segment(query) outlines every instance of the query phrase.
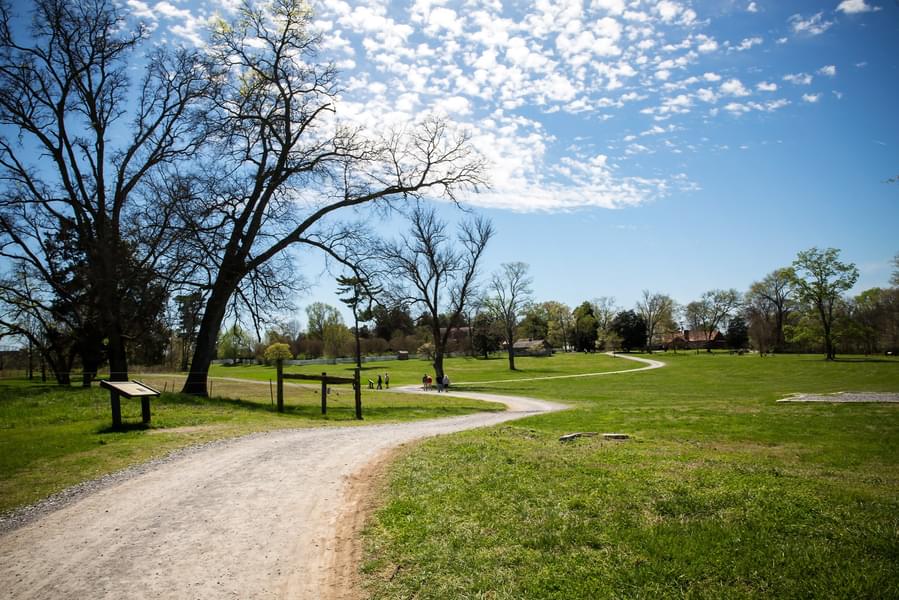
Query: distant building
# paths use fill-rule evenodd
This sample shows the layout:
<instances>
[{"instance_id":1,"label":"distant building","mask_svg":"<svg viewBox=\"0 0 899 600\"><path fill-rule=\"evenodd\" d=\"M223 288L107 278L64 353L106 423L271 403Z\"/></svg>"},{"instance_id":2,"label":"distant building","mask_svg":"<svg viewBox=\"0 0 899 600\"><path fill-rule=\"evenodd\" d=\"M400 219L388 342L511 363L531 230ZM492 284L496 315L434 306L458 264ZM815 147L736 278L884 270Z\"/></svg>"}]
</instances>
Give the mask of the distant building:
<instances>
[{"instance_id":1,"label":"distant building","mask_svg":"<svg viewBox=\"0 0 899 600\"><path fill-rule=\"evenodd\" d=\"M550 356L553 352L553 348L550 343L543 339L519 339L513 344L514 354L517 356Z\"/></svg>"},{"instance_id":2,"label":"distant building","mask_svg":"<svg viewBox=\"0 0 899 600\"><path fill-rule=\"evenodd\" d=\"M663 336L661 344L658 345L658 349L704 349L708 348L717 349L721 349L726 348L726 340L724 335L716 329L709 334L707 332L699 330L686 330L673 332Z\"/></svg>"}]
</instances>

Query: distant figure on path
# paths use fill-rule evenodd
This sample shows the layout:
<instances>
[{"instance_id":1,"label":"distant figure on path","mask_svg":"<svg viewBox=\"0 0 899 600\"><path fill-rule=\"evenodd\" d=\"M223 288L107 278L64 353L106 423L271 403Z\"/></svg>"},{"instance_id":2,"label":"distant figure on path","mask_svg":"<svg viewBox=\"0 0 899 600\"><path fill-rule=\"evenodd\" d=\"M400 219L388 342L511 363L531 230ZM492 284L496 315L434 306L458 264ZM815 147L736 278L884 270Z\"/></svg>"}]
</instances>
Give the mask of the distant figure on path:
<instances>
[{"instance_id":1,"label":"distant figure on path","mask_svg":"<svg viewBox=\"0 0 899 600\"><path fill-rule=\"evenodd\" d=\"M448 391L450 386L450 380L447 374L444 374L443 381L443 386L445 391Z\"/></svg>"},{"instance_id":2,"label":"distant figure on path","mask_svg":"<svg viewBox=\"0 0 899 600\"><path fill-rule=\"evenodd\" d=\"M438 375L437 380L437 389L438 393L442 392L443 390L443 377Z\"/></svg>"},{"instance_id":3,"label":"distant figure on path","mask_svg":"<svg viewBox=\"0 0 899 600\"><path fill-rule=\"evenodd\" d=\"M370 389L374 389L374 382L373 380L369 378L368 381L368 388Z\"/></svg>"},{"instance_id":4,"label":"distant figure on path","mask_svg":"<svg viewBox=\"0 0 899 600\"><path fill-rule=\"evenodd\" d=\"M386 389L389 389L389 373L387 372L385 372L384 377L384 381Z\"/></svg>"},{"instance_id":5,"label":"distant figure on path","mask_svg":"<svg viewBox=\"0 0 899 600\"><path fill-rule=\"evenodd\" d=\"M426 385L425 389L428 390L432 389L433 380L431 376L427 374L426 379Z\"/></svg>"},{"instance_id":6,"label":"distant figure on path","mask_svg":"<svg viewBox=\"0 0 899 600\"><path fill-rule=\"evenodd\" d=\"M382 377L379 373L377 381L377 389L379 390L383 389L382 386Z\"/></svg>"},{"instance_id":7,"label":"distant figure on path","mask_svg":"<svg viewBox=\"0 0 899 600\"><path fill-rule=\"evenodd\" d=\"M422 378L422 382L423 390L427 390L428 388L428 375L424 374Z\"/></svg>"}]
</instances>

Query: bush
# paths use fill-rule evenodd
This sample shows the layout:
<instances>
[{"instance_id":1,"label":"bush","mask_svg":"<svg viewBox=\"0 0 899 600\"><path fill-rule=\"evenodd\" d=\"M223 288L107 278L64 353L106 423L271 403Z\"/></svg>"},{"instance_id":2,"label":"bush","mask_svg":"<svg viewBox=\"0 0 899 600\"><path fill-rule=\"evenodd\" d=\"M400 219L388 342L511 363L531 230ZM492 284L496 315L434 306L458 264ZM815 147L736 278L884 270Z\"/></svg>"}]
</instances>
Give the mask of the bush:
<instances>
[{"instance_id":1,"label":"bush","mask_svg":"<svg viewBox=\"0 0 899 600\"><path fill-rule=\"evenodd\" d=\"M285 343L274 343L266 348L264 354L265 360L269 362L275 362L279 360L291 359L292 357L289 345Z\"/></svg>"}]
</instances>

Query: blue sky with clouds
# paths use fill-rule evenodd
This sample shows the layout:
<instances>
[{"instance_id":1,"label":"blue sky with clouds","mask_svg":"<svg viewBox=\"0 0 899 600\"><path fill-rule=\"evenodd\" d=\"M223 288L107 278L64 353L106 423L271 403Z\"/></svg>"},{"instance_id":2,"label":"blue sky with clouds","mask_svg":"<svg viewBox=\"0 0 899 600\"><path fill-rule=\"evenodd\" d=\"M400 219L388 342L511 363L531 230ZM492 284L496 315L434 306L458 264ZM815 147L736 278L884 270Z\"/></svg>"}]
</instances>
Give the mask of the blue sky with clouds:
<instances>
[{"instance_id":1,"label":"blue sky with clouds","mask_svg":"<svg viewBox=\"0 0 899 600\"><path fill-rule=\"evenodd\" d=\"M520 260L531 264L537 300L556 299L572 304L601 295L615 296L623 306L631 306L643 288L666 292L686 303L712 287L744 288L773 269L789 264L799 250L814 246L842 248L844 258L858 264L862 274L858 289L887 284L891 259L899 250L899 184L884 181L899 174L899 4L891 0L798 1L768 0L548 0L505 2L499 0L313 1L312 5L325 56L339 66L343 88L338 115L376 127L407 122L437 112L469 132L475 144L491 163L491 188L466 199L493 220L498 232L487 257L487 273L506 261ZM131 12L155 26L157 37L170 42L202 44L204 23L217 12L227 17L237 2L125 1ZM336 303L327 275L302 305L317 299ZM315 281L318 262L310 257L310 277Z\"/></svg>"}]
</instances>

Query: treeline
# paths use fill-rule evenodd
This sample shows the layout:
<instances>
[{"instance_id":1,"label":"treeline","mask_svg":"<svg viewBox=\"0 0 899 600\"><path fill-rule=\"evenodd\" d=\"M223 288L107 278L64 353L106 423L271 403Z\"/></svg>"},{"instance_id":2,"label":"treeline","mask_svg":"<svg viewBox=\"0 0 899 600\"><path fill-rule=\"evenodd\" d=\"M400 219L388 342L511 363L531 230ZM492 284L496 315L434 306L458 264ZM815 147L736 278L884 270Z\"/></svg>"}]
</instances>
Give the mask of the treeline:
<instances>
[{"instance_id":1,"label":"treeline","mask_svg":"<svg viewBox=\"0 0 899 600\"><path fill-rule=\"evenodd\" d=\"M774 352L821 352L831 359L838 353L899 353L899 254L893 260L895 268L891 281L892 287L868 289L852 297L845 294L857 282L858 272L854 264L840 262L838 250L813 248L799 253L791 265L773 271L741 292L734 289L711 289L684 306L662 292L645 291L632 309L617 306L613 298L604 297L584 302L574 309L555 301L530 304L523 310L515 332L519 338L546 339L556 348L580 351L609 350L649 350L695 348L754 349L763 354ZM497 350L500 346L499 326L492 323L488 312L475 318L475 337L484 352Z\"/></svg>"}]
</instances>

